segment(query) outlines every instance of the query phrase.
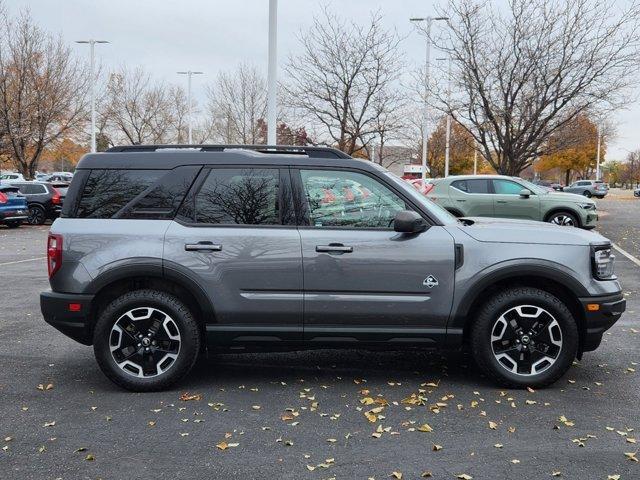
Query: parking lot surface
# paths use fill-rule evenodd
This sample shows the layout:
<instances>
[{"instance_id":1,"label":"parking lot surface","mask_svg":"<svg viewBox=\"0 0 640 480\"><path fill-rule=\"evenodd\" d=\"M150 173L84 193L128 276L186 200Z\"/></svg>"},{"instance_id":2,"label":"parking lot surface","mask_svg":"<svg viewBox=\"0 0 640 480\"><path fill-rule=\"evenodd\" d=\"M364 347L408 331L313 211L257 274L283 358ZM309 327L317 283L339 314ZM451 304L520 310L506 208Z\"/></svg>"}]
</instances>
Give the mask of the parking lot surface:
<instances>
[{"instance_id":1,"label":"parking lot surface","mask_svg":"<svg viewBox=\"0 0 640 480\"><path fill-rule=\"evenodd\" d=\"M605 336L602 346L576 363L565 377L546 390L503 390L484 379L465 353L322 351L269 354L220 355L201 361L185 381L171 391L142 394L129 393L114 386L99 371L90 348L75 343L45 324L40 315L38 293L48 287L44 256L47 227L22 227L13 231L0 226L0 446L0 478L15 479L231 478L344 479L426 478L525 479L561 478L574 479L640 479L640 417L638 407L640 400L640 266L618 254L617 270L628 302L627 313ZM599 230L631 255L639 257L640 200L598 200L601 219Z\"/></svg>"}]
</instances>

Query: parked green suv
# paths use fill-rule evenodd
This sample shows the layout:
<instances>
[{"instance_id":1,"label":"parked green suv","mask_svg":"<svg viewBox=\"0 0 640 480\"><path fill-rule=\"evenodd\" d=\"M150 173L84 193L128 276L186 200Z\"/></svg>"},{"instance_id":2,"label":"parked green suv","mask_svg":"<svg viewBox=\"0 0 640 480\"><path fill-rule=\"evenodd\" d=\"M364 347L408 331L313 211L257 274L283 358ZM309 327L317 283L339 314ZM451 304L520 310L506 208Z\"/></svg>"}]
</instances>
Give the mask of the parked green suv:
<instances>
[{"instance_id":1,"label":"parked green suv","mask_svg":"<svg viewBox=\"0 0 640 480\"><path fill-rule=\"evenodd\" d=\"M453 176L433 181L434 186L426 196L437 203L456 216L461 217L500 217L543 221L565 226L573 226L590 229L595 227L598 218L595 201L580 195L567 193L554 192L521 179L507 176L493 175L481 176Z\"/></svg>"}]
</instances>

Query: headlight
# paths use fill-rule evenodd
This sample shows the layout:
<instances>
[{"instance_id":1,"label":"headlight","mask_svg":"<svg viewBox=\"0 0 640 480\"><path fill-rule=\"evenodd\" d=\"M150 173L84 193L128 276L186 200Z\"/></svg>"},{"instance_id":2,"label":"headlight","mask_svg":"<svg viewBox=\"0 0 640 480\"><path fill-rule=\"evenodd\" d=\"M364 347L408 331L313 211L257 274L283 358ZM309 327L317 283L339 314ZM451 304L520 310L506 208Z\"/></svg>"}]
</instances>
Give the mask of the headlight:
<instances>
[{"instance_id":1,"label":"headlight","mask_svg":"<svg viewBox=\"0 0 640 480\"><path fill-rule=\"evenodd\" d=\"M596 205L591 203L586 203L584 204L580 204L581 208L582 208L586 210L594 210L596 209Z\"/></svg>"},{"instance_id":2,"label":"headlight","mask_svg":"<svg viewBox=\"0 0 640 480\"><path fill-rule=\"evenodd\" d=\"M614 265L615 255L612 254L612 249L611 245L592 245L591 247L592 265L593 277L599 280L606 280L614 278Z\"/></svg>"}]
</instances>

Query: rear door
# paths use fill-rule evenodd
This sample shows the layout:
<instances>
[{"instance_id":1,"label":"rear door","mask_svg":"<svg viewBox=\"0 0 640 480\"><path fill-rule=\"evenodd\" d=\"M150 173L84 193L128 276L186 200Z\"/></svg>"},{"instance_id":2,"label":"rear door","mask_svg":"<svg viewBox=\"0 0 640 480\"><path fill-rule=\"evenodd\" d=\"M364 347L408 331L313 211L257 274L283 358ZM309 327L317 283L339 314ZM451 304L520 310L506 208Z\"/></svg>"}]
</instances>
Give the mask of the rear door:
<instances>
[{"instance_id":1,"label":"rear door","mask_svg":"<svg viewBox=\"0 0 640 480\"><path fill-rule=\"evenodd\" d=\"M463 215L469 217L486 216L490 217L494 215L494 203L491 193L489 180L480 178L478 179L466 179L456 180L451 183L450 190L450 194L452 207L460 210Z\"/></svg>"},{"instance_id":2,"label":"rear door","mask_svg":"<svg viewBox=\"0 0 640 480\"><path fill-rule=\"evenodd\" d=\"M172 222L166 234L164 258L165 268L184 270L205 288L214 309L214 317L207 319L206 329L210 341L219 343L277 341L293 341L302 339L302 261L300 247L300 239L291 205L291 192L288 168L264 166L217 166L203 169L184 203L177 221Z\"/></svg>"},{"instance_id":3,"label":"rear door","mask_svg":"<svg viewBox=\"0 0 640 480\"><path fill-rule=\"evenodd\" d=\"M496 217L511 218L517 218L533 220L541 220L540 203L539 197L532 191L530 196L526 197L520 195L521 191L528 188L512 180L502 179L493 179L494 201L494 214Z\"/></svg>"},{"instance_id":4,"label":"rear door","mask_svg":"<svg viewBox=\"0 0 640 480\"><path fill-rule=\"evenodd\" d=\"M453 297L455 252L453 240L443 227L433 225L421 234L403 234L393 231L393 220L398 211L408 209L419 211L391 185L366 172L347 169L308 168L292 171L297 202L301 209L301 233L305 292L304 325L305 339L315 343L388 341L429 343L443 339Z\"/></svg>"}]
</instances>

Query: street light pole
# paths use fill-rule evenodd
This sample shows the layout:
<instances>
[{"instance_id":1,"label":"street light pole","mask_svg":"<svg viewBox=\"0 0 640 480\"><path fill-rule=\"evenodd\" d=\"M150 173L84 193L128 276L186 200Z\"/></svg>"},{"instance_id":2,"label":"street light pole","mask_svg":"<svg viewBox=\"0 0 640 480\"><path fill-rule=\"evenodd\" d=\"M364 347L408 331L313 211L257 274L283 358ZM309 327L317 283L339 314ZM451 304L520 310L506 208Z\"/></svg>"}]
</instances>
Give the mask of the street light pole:
<instances>
[{"instance_id":1,"label":"street light pole","mask_svg":"<svg viewBox=\"0 0 640 480\"><path fill-rule=\"evenodd\" d=\"M276 101L277 69L277 0L269 0L269 25L268 48L268 77L267 81L268 85L267 102L267 145L276 145L277 141L277 131L276 118L277 108Z\"/></svg>"},{"instance_id":2,"label":"street light pole","mask_svg":"<svg viewBox=\"0 0 640 480\"><path fill-rule=\"evenodd\" d=\"M597 129L597 142L596 163L596 180L600 180L601 173L600 164L600 160L601 138L601 122L598 122Z\"/></svg>"},{"instance_id":3,"label":"street light pole","mask_svg":"<svg viewBox=\"0 0 640 480\"><path fill-rule=\"evenodd\" d=\"M90 44L90 68L91 82L90 86L91 100L91 151L92 153L96 152L96 123L95 100L95 85L96 81L95 76L95 44L105 44L110 42L103 40L98 40L91 39L87 40L76 41L75 43L84 44Z\"/></svg>"},{"instance_id":4,"label":"street light pole","mask_svg":"<svg viewBox=\"0 0 640 480\"><path fill-rule=\"evenodd\" d=\"M430 55L431 42L430 38L432 21L444 21L448 20L448 17L433 17L429 16L425 18L418 17L410 18L411 22L417 23L426 21L426 31L419 29L425 32L426 38L425 79L424 77L425 86L423 119L422 152L422 181L426 180L428 146L428 97L429 77Z\"/></svg>"},{"instance_id":5,"label":"street light pole","mask_svg":"<svg viewBox=\"0 0 640 480\"><path fill-rule=\"evenodd\" d=\"M451 113L449 109L451 92L451 59L452 58L448 57L447 78L447 108L448 108L446 120L446 133L445 152L444 178L449 177L450 157L450 147L451 125ZM438 58L438 60L447 60L447 58Z\"/></svg>"},{"instance_id":6,"label":"street light pole","mask_svg":"<svg viewBox=\"0 0 640 480\"><path fill-rule=\"evenodd\" d=\"M187 97L188 107L187 111L188 131L188 143L189 145L193 144L192 135L192 93L191 95L192 87L192 76L197 75L204 74L200 71L195 71L187 70L189 71L184 71L176 72L180 75L187 75L188 80L187 93Z\"/></svg>"}]
</instances>

